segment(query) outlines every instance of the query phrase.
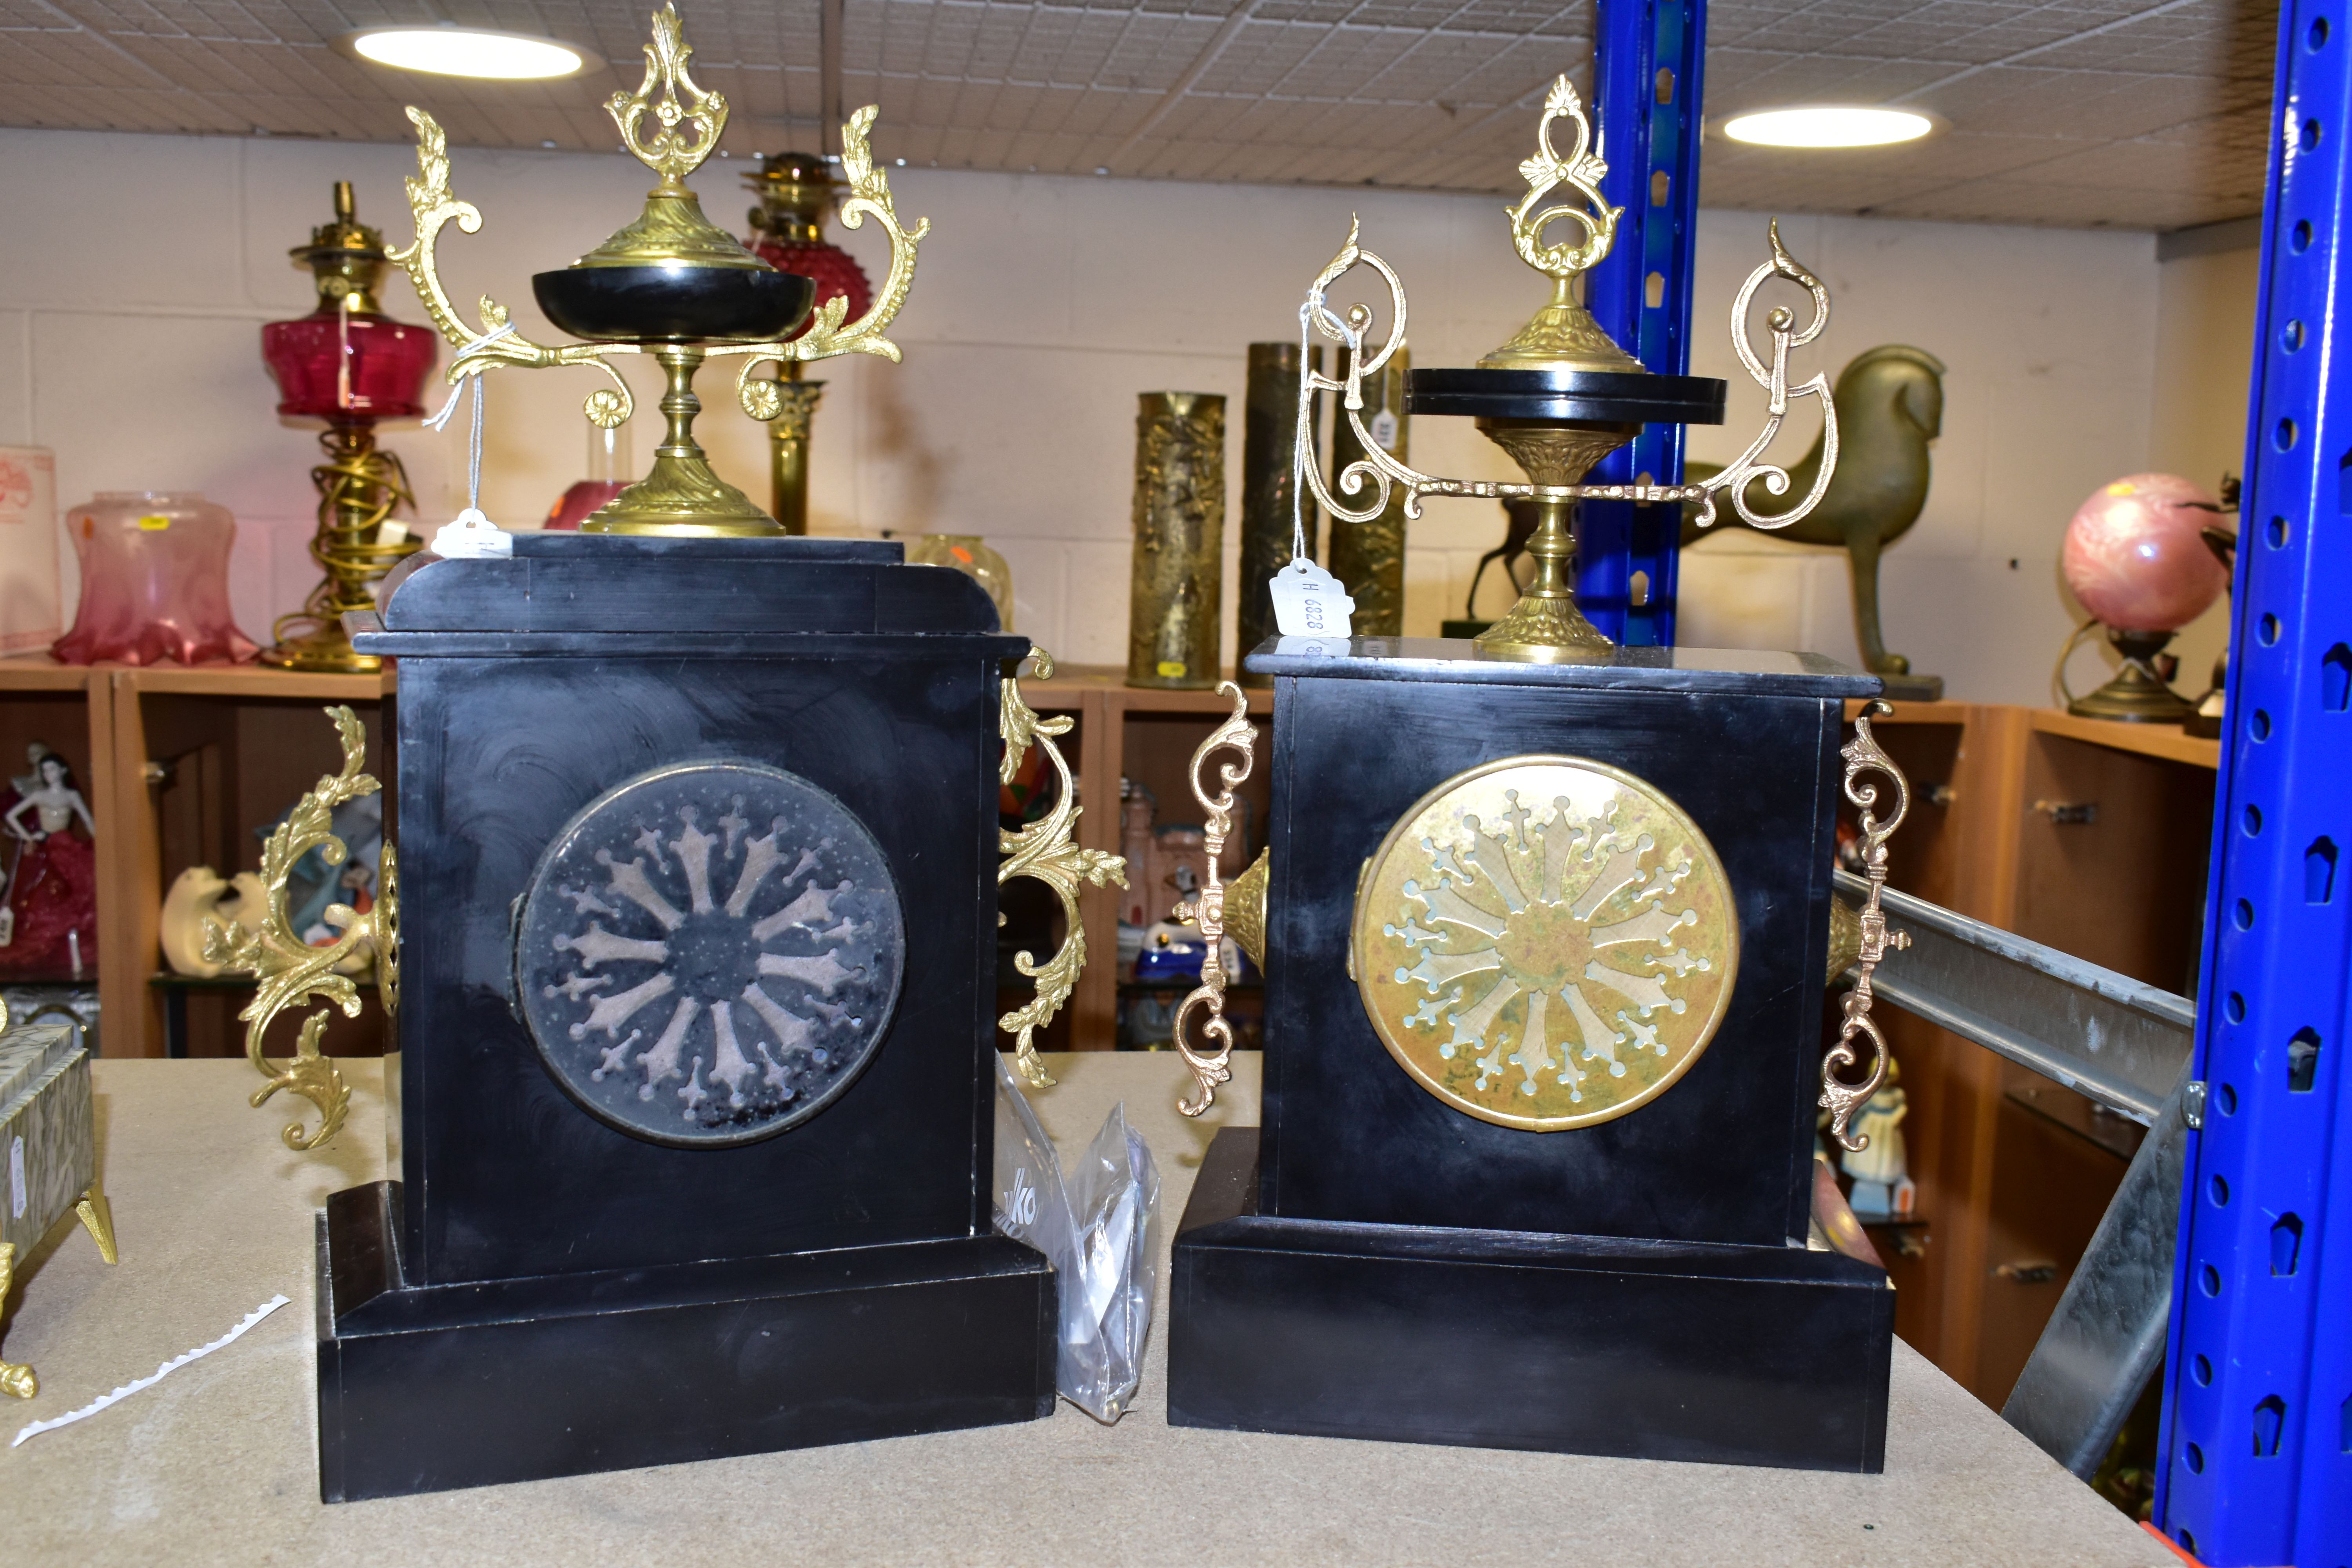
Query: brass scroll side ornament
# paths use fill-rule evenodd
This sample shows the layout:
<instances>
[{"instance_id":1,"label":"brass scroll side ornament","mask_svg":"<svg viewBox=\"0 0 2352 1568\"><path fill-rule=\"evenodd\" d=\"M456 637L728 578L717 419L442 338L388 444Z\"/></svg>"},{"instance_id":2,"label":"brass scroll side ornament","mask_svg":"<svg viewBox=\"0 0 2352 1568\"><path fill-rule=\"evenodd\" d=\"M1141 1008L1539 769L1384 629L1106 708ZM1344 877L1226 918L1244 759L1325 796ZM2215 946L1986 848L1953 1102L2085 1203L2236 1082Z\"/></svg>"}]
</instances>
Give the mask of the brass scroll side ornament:
<instances>
[{"instance_id":1,"label":"brass scroll side ornament","mask_svg":"<svg viewBox=\"0 0 2352 1568\"><path fill-rule=\"evenodd\" d=\"M1082 885L1126 887L1126 867L1121 856L1077 846L1072 835L1081 811L1071 772L1055 739L1073 728L1071 717L1040 718L1021 697L1016 672L1001 681L1000 731L1003 745L1000 779L1011 783L1029 745L1041 746L1059 778L1055 803L1045 816L1016 832L1000 831L999 886L1023 875L1045 882L1061 900L1067 933L1061 948L1041 965L1025 949L1014 955L1015 969L1036 982L1036 994L1028 1004L1000 1017L999 1028L1017 1035L1015 1065L1033 1087L1049 1087L1055 1081L1046 1071L1034 1044L1034 1034L1052 1019L1072 993L1087 954L1077 895ZM1054 666L1050 653L1035 647L1030 660L1038 679L1051 679Z\"/></svg>"},{"instance_id":2,"label":"brass scroll side ornament","mask_svg":"<svg viewBox=\"0 0 2352 1568\"><path fill-rule=\"evenodd\" d=\"M1823 1058L1820 1106L1831 1111L1831 1135L1844 1151L1860 1152L1869 1145L1868 1136L1847 1132L1851 1119L1885 1083L1890 1060L1883 1035L1871 1016L1873 973L1888 951L1909 947L1908 933L1889 931L1880 900L1886 879L1886 842L1906 816L1909 800L1907 780L1871 733L1871 719L1893 713L1891 705L1874 699L1855 720L1855 737L1842 749L1844 795L1858 809L1862 855L1870 891L1859 913L1860 937L1857 977L1843 1002L1843 1017L1837 1044ZM1857 1060L1854 1040L1866 1035L1874 1055L1868 1078L1859 1085L1846 1083L1839 1074ZM1878 787L1861 781L1869 773L1878 773L1892 782L1895 795L1893 813L1883 821L1874 814Z\"/></svg>"},{"instance_id":3,"label":"brass scroll side ornament","mask_svg":"<svg viewBox=\"0 0 2352 1568\"><path fill-rule=\"evenodd\" d=\"M210 926L204 936L205 960L256 978L257 994L237 1017L247 1024L247 1052L249 1062L268 1081L249 1100L257 1110L282 1089L310 1100L321 1115L320 1126L307 1134L299 1121L283 1128L283 1142L297 1152L315 1149L333 1136L346 1120L350 1088L318 1044L331 1014L323 1008L304 1020L293 1058L275 1062L264 1054L266 1031L280 1012L319 997L339 1005L348 1018L359 1016L361 1002L353 981L335 969L368 942L383 953L397 928L391 846L387 844L380 899L366 915L341 903L328 907L323 922L341 933L332 943L307 945L291 927L288 904L289 878L297 861L316 847L330 867L341 865L349 850L331 829L334 807L379 789L378 781L361 771L365 733L350 707L325 709L337 730L344 759L341 772L321 778L264 843L259 873L268 893L264 924L252 931L233 924Z\"/></svg>"},{"instance_id":4,"label":"brass scroll side ornament","mask_svg":"<svg viewBox=\"0 0 2352 1568\"><path fill-rule=\"evenodd\" d=\"M1172 1022L1172 1039L1193 1077L1198 1095L1190 1102L1180 1098L1177 1108L1185 1117L1200 1117L1214 1103L1216 1086L1229 1080L1233 1032L1223 1015L1225 974L1221 955L1225 929L1225 887L1220 878L1219 860L1233 828L1234 788L1252 773L1255 731L1248 721L1246 696L1234 681L1221 681L1216 691L1233 703L1233 712L1200 744L1186 774L1195 798L1205 813L1205 879L1193 902L1191 920L1200 931L1204 952L1199 985L1183 999ZM1213 795L1202 783L1202 773L1219 751L1231 751L1240 759L1216 764L1221 786ZM1195 1047L1195 1031L1203 1047Z\"/></svg>"},{"instance_id":5,"label":"brass scroll side ornament","mask_svg":"<svg viewBox=\"0 0 2352 1568\"><path fill-rule=\"evenodd\" d=\"M1339 395L1339 412L1358 437L1364 457L1340 470L1334 488L1308 463L1301 475L1320 505L1339 520L1361 523L1381 515L1394 487L1402 487L1404 515L1418 520L1423 496L1509 499L1623 500L1643 504L1696 502L1700 527L1714 523L1718 494L1751 526L1769 531L1790 526L1810 513L1827 489L1828 478L1820 478L1805 500L1790 510L1767 514L1751 510L1747 492L1751 482L1773 498L1787 494L1791 481L1785 468L1761 461L1796 398L1816 398L1824 418L1822 476L1833 475L1837 438L1834 410L1825 373L1792 387L1787 363L1791 352L1812 342L1827 325L1829 296L1819 279L1788 254L1773 221L1769 233L1771 257L1750 274L1733 304L1732 341L1742 363L1767 395L1767 422L1738 459L1699 484L1545 484L1454 479L1423 473L1387 452L1362 426L1363 384L1405 347L1408 308L1404 287L1392 266L1360 244L1360 224L1353 218L1348 241L1310 286L1302 314L1325 337L1346 347L1344 379L1333 379L1310 365L1301 378L1298 408L1299 440L1311 440L1318 396L1326 391ZM1391 330L1375 349L1365 346L1377 313L1360 301L1338 315L1327 302L1330 288L1360 263L1379 274L1390 293ZM1816 308L1811 321L1797 331L1793 310L1776 305L1764 317L1771 342L1769 363L1748 341L1746 319L1759 288L1775 277L1808 290ZM1352 508L1338 498L1366 495L1371 499Z\"/></svg>"}]
</instances>

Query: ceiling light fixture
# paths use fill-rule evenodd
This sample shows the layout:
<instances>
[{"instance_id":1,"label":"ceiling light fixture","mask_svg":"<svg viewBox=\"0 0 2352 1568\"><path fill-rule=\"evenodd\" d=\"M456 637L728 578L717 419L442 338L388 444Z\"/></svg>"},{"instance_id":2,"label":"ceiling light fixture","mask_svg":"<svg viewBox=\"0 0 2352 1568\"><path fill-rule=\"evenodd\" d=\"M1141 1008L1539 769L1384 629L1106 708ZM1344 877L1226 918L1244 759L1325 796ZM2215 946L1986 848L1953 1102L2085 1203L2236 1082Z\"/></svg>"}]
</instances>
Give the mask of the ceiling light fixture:
<instances>
[{"instance_id":1,"label":"ceiling light fixture","mask_svg":"<svg viewBox=\"0 0 2352 1568\"><path fill-rule=\"evenodd\" d=\"M541 37L439 25L423 27L380 27L349 34L338 41L347 52L367 60L402 69L463 78L515 80L549 79L572 76L601 61L580 47Z\"/></svg>"},{"instance_id":2,"label":"ceiling light fixture","mask_svg":"<svg viewBox=\"0 0 2352 1568\"><path fill-rule=\"evenodd\" d=\"M1850 106L1821 105L1773 109L1734 115L1720 122L1723 134L1734 141L1765 146L1813 149L1885 146L1916 140L1937 130L1937 121L1927 113L1914 110Z\"/></svg>"}]
</instances>

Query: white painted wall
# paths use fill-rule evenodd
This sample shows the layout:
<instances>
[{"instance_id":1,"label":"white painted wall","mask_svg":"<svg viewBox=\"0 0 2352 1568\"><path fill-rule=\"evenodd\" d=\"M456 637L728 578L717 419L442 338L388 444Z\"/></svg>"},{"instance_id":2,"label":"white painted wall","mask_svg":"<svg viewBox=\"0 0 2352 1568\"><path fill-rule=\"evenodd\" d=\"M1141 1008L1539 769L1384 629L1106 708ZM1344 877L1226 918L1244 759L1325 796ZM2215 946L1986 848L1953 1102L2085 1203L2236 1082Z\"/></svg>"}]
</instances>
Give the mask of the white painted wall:
<instances>
[{"instance_id":1,"label":"white painted wall","mask_svg":"<svg viewBox=\"0 0 2352 1568\"><path fill-rule=\"evenodd\" d=\"M1415 363L1464 364L1507 336L1540 300L1540 284L1511 254L1495 198L996 175L894 169L901 216L933 220L911 299L894 332L907 363L834 363L817 428L813 509L820 531L954 531L985 534L1014 565L1021 627L1073 664L1123 661L1134 395L1164 387L1226 393L1236 495L1244 343L1296 333L1298 297L1360 213L1365 241L1400 268L1412 292ZM0 228L0 440L54 447L64 505L105 489L198 488L236 510L242 528L232 587L246 629L260 636L310 587L312 433L278 423L257 329L310 307L310 279L285 254L327 216L330 183L353 179L363 219L404 240L408 148L0 130L0 202L20 220ZM1928 510L1885 564L1890 640L1962 698L2044 702L2050 661L2072 622L2054 568L2064 521L2099 482L2148 466L2159 335L2159 270L2148 236L1796 216L1782 226L1791 250L1828 280L1837 303L1819 369L1890 340L1930 349L1952 368ZM621 157L457 150L454 187L486 215L479 236L447 235L445 274L458 299L490 290L534 337L553 337L530 302L529 274L569 261L634 214L645 176ZM1685 559L1684 641L1807 647L1853 658L1843 556L1747 535L1708 542ZM502 524L530 526L582 467L590 372L491 376L483 505ZM1432 501L1409 553L1408 631L1432 634L1502 528L1492 503ZM1740 278L1765 252L1760 216L1708 212L1701 226L1699 373L1738 378L1721 320ZM462 417L444 435L394 426L385 441L406 459L430 525L463 505ZM764 433L735 411L726 374L705 371L703 437L722 473L764 498ZM1507 461L1463 421L1422 420L1412 431L1415 464L1442 473L1512 478ZM1730 425L1695 438L1696 456L1727 458L1761 416L1761 395L1735 378ZM718 221L740 222L734 166L716 163L697 181ZM837 237L879 271L873 229ZM384 294L393 314L422 319L396 277ZM640 465L655 441L649 395L635 424Z\"/></svg>"},{"instance_id":2,"label":"white painted wall","mask_svg":"<svg viewBox=\"0 0 2352 1568\"><path fill-rule=\"evenodd\" d=\"M2224 472L2242 475L2260 259L2259 250L2250 248L2179 258L2160 266L2157 373L2150 438L2150 468L2183 476L2213 491ZM2227 596L2179 635L2171 648L2181 659L2176 685L2191 697L2203 691L2230 631ZM2075 668L2089 669L2087 657Z\"/></svg>"}]
</instances>

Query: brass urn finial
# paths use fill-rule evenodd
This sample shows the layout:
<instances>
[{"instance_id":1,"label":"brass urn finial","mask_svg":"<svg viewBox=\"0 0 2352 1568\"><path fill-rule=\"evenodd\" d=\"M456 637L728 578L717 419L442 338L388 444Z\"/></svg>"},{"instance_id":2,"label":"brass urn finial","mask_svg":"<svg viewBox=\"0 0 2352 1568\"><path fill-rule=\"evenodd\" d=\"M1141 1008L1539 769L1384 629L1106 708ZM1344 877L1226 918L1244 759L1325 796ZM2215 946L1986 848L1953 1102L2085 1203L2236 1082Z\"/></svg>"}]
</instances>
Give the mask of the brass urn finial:
<instances>
[{"instance_id":1,"label":"brass urn finial","mask_svg":"<svg viewBox=\"0 0 2352 1568\"><path fill-rule=\"evenodd\" d=\"M1573 84L1564 73L1552 83L1538 128L1537 153L1518 166L1529 190L1509 209L1514 247L1523 261L1552 280L1552 299L1507 342L1476 362L1481 369L1579 370L1620 374L1647 374L1639 361L1614 343L1576 297L1576 279L1607 257L1622 208L1609 206L1598 187L1608 165L1591 148L1591 129ZM1581 238L1546 246L1542 233L1552 221L1565 219L1581 226ZM1574 126L1575 139L1568 156L1562 157L1551 147L1552 124L1564 117ZM1546 196L1562 184L1582 199L1543 206Z\"/></svg>"},{"instance_id":2,"label":"brass urn finial","mask_svg":"<svg viewBox=\"0 0 2352 1568\"><path fill-rule=\"evenodd\" d=\"M698 87L688 68L694 49L685 42L675 6L667 4L652 18L652 40L645 47L646 78L633 93L615 93L605 104L627 150L659 176L639 216L574 263L584 269L658 265L764 270L768 265L704 216L698 195L683 183L715 151L729 116L725 96ZM649 139L643 126L649 114L659 127ZM691 121L691 135L680 130Z\"/></svg>"}]
</instances>

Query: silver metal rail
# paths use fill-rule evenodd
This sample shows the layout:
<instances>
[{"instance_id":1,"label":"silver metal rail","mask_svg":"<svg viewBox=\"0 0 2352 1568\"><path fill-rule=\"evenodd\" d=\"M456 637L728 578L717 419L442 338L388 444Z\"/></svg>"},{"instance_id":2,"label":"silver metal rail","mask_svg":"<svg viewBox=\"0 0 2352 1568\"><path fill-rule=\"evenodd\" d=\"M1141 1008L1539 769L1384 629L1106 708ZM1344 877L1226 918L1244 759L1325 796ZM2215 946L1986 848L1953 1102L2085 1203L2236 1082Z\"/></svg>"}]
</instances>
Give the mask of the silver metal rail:
<instances>
[{"instance_id":1,"label":"silver metal rail","mask_svg":"<svg viewBox=\"0 0 2352 1568\"><path fill-rule=\"evenodd\" d=\"M2202 1124L2204 1086L2189 1079L2196 1015L2189 1001L1890 889L1881 896L1890 923L1912 936L1908 950L1890 952L1873 976L1877 997L2041 1073L2150 1128L2005 1406L2002 1417L2083 1479L2094 1474L2162 1357L2168 1321L2187 1131ZM1865 880L1840 870L1836 891L1852 904L1867 896Z\"/></svg>"}]
</instances>

